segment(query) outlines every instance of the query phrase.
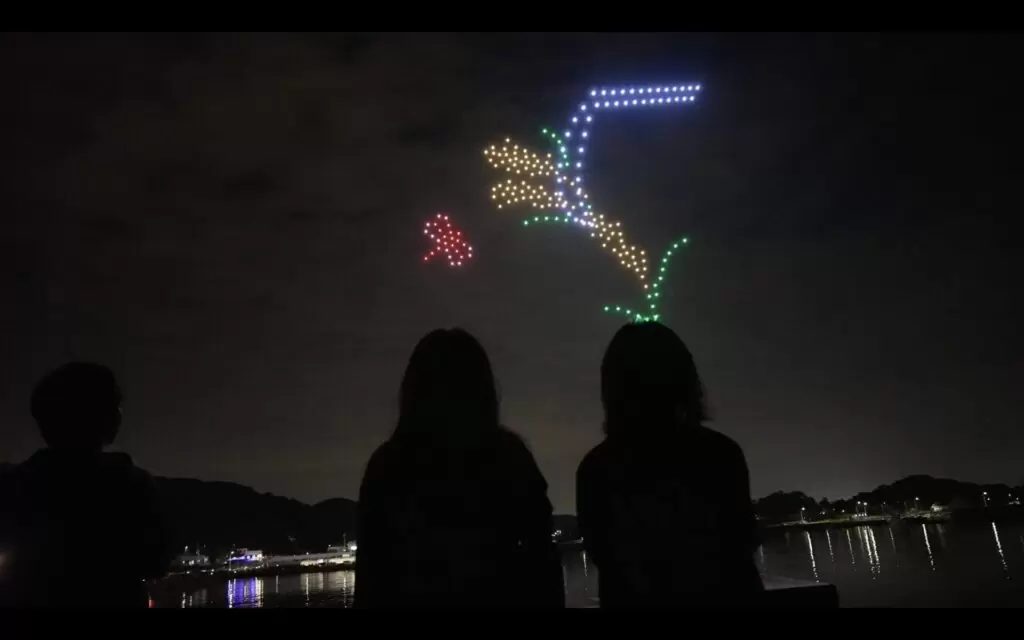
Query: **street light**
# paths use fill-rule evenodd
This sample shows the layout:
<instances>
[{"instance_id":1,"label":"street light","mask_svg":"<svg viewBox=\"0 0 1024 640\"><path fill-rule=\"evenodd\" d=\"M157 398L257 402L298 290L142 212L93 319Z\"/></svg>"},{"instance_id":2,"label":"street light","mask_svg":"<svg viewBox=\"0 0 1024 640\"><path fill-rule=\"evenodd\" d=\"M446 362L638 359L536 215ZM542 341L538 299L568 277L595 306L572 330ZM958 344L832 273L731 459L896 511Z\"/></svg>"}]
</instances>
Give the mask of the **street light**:
<instances>
[{"instance_id":1,"label":"street light","mask_svg":"<svg viewBox=\"0 0 1024 640\"><path fill-rule=\"evenodd\" d=\"M806 522L805 517L805 515L806 507L801 506L801 522Z\"/></svg>"},{"instance_id":2,"label":"street light","mask_svg":"<svg viewBox=\"0 0 1024 640\"><path fill-rule=\"evenodd\" d=\"M987 498L987 492L983 490L982 494L984 507L986 508L988 507Z\"/></svg>"}]
</instances>

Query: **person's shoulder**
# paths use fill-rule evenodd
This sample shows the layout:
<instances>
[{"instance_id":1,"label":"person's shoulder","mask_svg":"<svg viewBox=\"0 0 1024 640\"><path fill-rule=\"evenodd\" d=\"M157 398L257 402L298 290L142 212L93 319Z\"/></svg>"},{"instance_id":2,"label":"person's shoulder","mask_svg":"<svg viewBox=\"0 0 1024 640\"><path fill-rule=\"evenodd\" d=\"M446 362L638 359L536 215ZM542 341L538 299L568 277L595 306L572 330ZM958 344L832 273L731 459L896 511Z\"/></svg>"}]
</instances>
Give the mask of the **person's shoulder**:
<instances>
[{"instance_id":1,"label":"person's shoulder","mask_svg":"<svg viewBox=\"0 0 1024 640\"><path fill-rule=\"evenodd\" d=\"M535 460L533 452L526 439L522 436L506 426L502 425L498 429L495 440L499 457L521 465L535 465Z\"/></svg>"},{"instance_id":2,"label":"person's shoulder","mask_svg":"<svg viewBox=\"0 0 1024 640\"><path fill-rule=\"evenodd\" d=\"M741 446L731 437L721 432L702 425L694 428L693 435L701 441L703 446L713 455L723 458L727 458L732 460L745 461L745 456Z\"/></svg>"},{"instance_id":3,"label":"person's shoulder","mask_svg":"<svg viewBox=\"0 0 1024 640\"><path fill-rule=\"evenodd\" d=\"M130 495L152 499L156 491L156 480L152 474L136 464L129 454L122 452L105 452L100 455L99 465L105 472L106 481L112 486L120 487Z\"/></svg>"},{"instance_id":4,"label":"person's shoulder","mask_svg":"<svg viewBox=\"0 0 1024 640\"><path fill-rule=\"evenodd\" d=\"M129 454L122 452L105 452L100 455L100 465L116 473L122 474L143 482L152 480L152 475L144 469L136 465L133 459Z\"/></svg>"},{"instance_id":5,"label":"person's shoulder","mask_svg":"<svg viewBox=\"0 0 1024 640\"><path fill-rule=\"evenodd\" d=\"M506 448L511 451L516 451L520 453L528 453L532 456L532 452L528 443L524 437L505 425L500 425L497 431L496 440L499 446Z\"/></svg>"},{"instance_id":6,"label":"person's shoulder","mask_svg":"<svg viewBox=\"0 0 1024 640\"><path fill-rule=\"evenodd\" d=\"M124 452L104 452L98 457L100 464L108 468L135 475L142 474L148 475L148 472L137 466L131 456Z\"/></svg>"},{"instance_id":7,"label":"person's shoulder","mask_svg":"<svg viewBox=\"0 0 1024 640\"><path fill-rule=\"evenodd\" d=\"M525 478L527 481L546 488L546 483L540 470L533 452L527 440L519 434L505 426L500 426L497 435L497 456L498 468L504 468L509 477Z\"/></svg>"},{"instance_id":8,"label":"person's shoulder","mask_svg":"<svg viewBox=\"0 0 1024 640\"><path fill-rule=\"evenodd\" d=\"M375 472L390 465L396 454L397 449L394 443L389 439L380 444L373 452L368 459L366 464L365 471L368 475Z\"/></svg>"},{"instance_id":9,"label":"person's shoulder","mask_svg":"<svg viewBox=\"0 0 1024 640\"><path fill-rule=\"evenodd\" d=\"M588 451L584 456L577 468L577 477L584 476L607 464L608 458L609 445L607 438Z\"/></svg>"}]
</instances>

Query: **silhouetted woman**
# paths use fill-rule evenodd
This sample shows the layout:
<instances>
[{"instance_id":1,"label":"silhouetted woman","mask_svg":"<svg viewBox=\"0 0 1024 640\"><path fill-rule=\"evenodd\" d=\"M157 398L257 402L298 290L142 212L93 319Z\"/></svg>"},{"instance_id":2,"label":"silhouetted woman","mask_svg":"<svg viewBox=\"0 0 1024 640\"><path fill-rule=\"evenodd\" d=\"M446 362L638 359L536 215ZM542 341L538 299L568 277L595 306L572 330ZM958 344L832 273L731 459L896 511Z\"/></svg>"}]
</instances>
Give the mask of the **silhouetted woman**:
<instances>
[{"instance_id":1,"label":"silhouetted woman","mask_svg":"<svg viewBox=\"0 0 1024 640\"><path fill-rule=\"evenodd\" d=\"M702 385L689 350L675 333L657 322L625 325L615 336L606 351L600 372L606 438L585 456L577 471L577 513L587 555L598 568L601 608L632 607L740 606L753 604L763 586L753 557L758 545L746 460L741 449L733 440L702 425L707 418Z\"/></svg>"},{"instance_id":2,"label":"silhouetted woman","mask_svg":"<svg viewBox=\"0 0 1024 640\"><path fill-rule=\"evenodd\" d=\"M355 606L364 608L413 607L565 607L561 563L552 538L552 510L544 479L524 441L499 424L499 401L488 357L479 343L462 329L434 330L417 344L406 369L400 392L400 415L395 433L372 455L363 477L358 506L359 520Z\"/></svg>"}]
</instances>

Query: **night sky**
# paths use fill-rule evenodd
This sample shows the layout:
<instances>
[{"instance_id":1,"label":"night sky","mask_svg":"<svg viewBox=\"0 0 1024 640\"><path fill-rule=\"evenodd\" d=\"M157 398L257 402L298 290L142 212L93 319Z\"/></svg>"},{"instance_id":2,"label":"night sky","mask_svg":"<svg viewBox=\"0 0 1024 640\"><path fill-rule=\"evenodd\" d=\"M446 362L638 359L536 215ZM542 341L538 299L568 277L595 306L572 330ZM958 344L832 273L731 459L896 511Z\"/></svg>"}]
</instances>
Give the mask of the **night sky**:
<instances>
[{"instance_id":1,"label":"night sky","mask_svg":"<svg viewBox=\"0 0 1024 640\"><path fill-rule=\"evenodd\" d=\"M96 360L114 368L125 390L125 425L117 445L154 474L232 481L308 501L355 494L368 455L394 428L399 380L414 343L432 327L459 325L475 333L489 350L501 386L503 420L527 439L547 477L557 511L573 512L573 476L581 456L600 439L599 362L620 320L600 312L604 304L636 301L634 282L615 260L577 229L521 226L526 210L495 210L488 195L499 175L484 163L483 147L509 136L540 146L539 127L562 125L591 85L700 82L705 89L694 106L618 113L595 127L588 184L599 208L620 218L653 254L684 233L691 245L673 261L664 317L691 347L707 387L716 426L746 448L755 497L780 489L838 498L914 473L1016 483L1024 480L1020 390L1024 360L1020 293L1022 105L1016 36L901 35L210 35L2 35L0 299L0 460L20 461L41 444L27 411L31 387L44 372L70 359ZM475 245L475 260L460 270L424 263L423 221L438 211L449 212Z\"/></svg>"}]
</instances>

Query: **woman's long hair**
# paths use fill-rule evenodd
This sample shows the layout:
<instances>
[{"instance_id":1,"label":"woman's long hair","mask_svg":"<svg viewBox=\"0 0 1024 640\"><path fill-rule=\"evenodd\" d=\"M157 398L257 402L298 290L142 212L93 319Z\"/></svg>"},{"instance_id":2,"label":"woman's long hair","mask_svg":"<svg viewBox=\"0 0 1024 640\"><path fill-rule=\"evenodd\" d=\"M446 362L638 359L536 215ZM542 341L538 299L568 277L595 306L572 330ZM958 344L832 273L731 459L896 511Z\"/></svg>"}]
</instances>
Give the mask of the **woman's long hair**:
<instances>
[{"instance_id":1,"label":"woman's long hair","mask_svg":"<svg viewBox=\"0 0 1024 640\"><path fill-rule=\"evenodd\" d=\"M494 378L488 356L479 342L465 330L456 328L434 330L421 339L412 353L402 381L400 395L400 415L393 439L417 438L447 439L499 430L499 401Z\"/></svg>"},{"instance_id":2,"label":"woman's long hair","mask_svg":"<svg viewBox=\"0 0 1024 640\"><path fill-rule=\"evenodd\" d=\"M699 424L709 419L705 403L704 390L691 354L683 342L671 329L657 322L629 323L618 331L607 348L601 367L601 392L605 413L605 434L617 437L643 437L650 434Z\"/></svg>"}]
</instances>

